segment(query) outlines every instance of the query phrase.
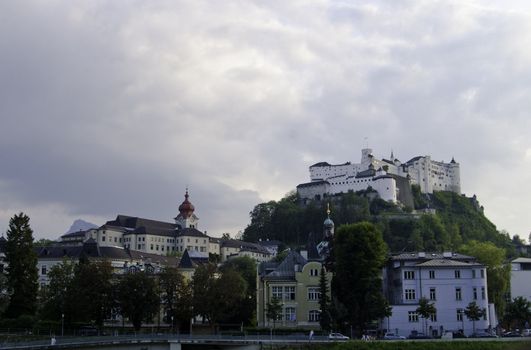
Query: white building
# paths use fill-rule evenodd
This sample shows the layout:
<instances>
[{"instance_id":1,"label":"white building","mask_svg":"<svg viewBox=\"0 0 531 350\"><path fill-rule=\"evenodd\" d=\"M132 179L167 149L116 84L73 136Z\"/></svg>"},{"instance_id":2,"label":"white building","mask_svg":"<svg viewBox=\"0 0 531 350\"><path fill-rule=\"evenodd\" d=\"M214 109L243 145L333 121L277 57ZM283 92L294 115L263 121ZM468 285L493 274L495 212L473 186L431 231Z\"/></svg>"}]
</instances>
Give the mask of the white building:
<instances>
[{"instance_id":1,"label":"white building","mask_svg":"<svg viewBox=\"0 0 531 350\"><path fill-rule=\"evenodd\" d=\"M527 300L531 300L531 258L525 258L521 257L516 259L511 262L511 298L522 297L526 298Z\"/></svg>"},{"instance_id":2,"label":"white building","mask_svg":"<svg viewBox=\"0 0 531 350\"><path fill-rule=\"evenodd\" d=\"M492 308L488 304L486 268L477 262L475 258L450 252L440 253L431 253L419 252L417 253L404 253L392 256L383 271L384 292L392 308L392 316L382 321L382 328L407 336L413 331L426 333L432 336L440 336L446 331L456 331L463 330L466 335L472 334L474 325L463 312L471 302L475 302L479 307L485 311L485 316L480 320L475 322L476 331L482 331L497 326L489 321ZM426 331L424 321L416 311L419 305L419 301L423 296L432 303L438 311L428 320Z\"/></svg>"},{"instance_id":3,"label":"white building","mask_svg":"<svg viewBox=\"0 0 531 350\"><path fill-rule=\"evenodd\" d=\"M430 156L422 156L413 158L405 163L402 163L391 154L391 160L375 158L372 153L372 149L362 149L361 163L348 163L333 165L326 162L316 163L309 168L311 182L297 185L298 195L304 199L320 199L324 196L336 194L366 190L370 187L376 191L383 200L394 202L401 200L400 189L400 183L415 184L419 185L422 193L433 193L433 191L452 191L460 194L460 165L453 160L449 163L432 161Z\"/></svg>"},{"instance_id":4,"label":"white building","mask_svg":"<svg viewBox=\"0 0 531 350\"><path fill-rule=\"evenodd\" d=\"M210 254L220 255L224 262L228 256L248 256L259 262L270 259L270 253L258 245L240 241L232 240L230 252L222 250L222 239L211 237L198 229L199 219L194 212L195 208L189 199L188 191L186 191L184 200L179 207L179 213L174 219L174 223L124 215L119 215L113 220L108 221L99 228L65 234L61 238L61 245L81 245L89 239L95 240L99 247L109 247L124 248L131 251L164 256L182 254L186 249L190 252L198 252L206 256Z\"/></svg>"}]
</instances>

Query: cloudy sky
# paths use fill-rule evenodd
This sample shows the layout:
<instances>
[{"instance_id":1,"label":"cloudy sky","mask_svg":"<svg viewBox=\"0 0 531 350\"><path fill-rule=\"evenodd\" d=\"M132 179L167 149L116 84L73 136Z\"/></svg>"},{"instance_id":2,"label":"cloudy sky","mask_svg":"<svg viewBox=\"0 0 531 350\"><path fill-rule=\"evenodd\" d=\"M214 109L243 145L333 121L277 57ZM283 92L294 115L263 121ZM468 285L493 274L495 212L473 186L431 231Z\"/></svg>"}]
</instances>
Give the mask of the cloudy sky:
<instances>
[{"instance_id":1,"label":"cloudy sky","mask_svg":"<svg viewBox=\"0 0 531 350\"><path fill-rule=\"evenodd\" d=\"M434 160L448 161L453 157L461 164L462 190L468 195L477 195L487 215L499 228L526 238L531 228L531 117L531 4L527 1L416 1L400 0L378 1L249 1L4 1L0 2L0 231L5 232L10 217L21 210L30 215L36 238L58 238L77 217L100 225L120 214L172 221L187 185L203 230L215 236L244 229L254 204L280 197L309 179L308 166L317 161L358 162L366 142L378 157L388 157L391 151L403 162L417 155L431 155Z\"/></svg>"}]
</instances>

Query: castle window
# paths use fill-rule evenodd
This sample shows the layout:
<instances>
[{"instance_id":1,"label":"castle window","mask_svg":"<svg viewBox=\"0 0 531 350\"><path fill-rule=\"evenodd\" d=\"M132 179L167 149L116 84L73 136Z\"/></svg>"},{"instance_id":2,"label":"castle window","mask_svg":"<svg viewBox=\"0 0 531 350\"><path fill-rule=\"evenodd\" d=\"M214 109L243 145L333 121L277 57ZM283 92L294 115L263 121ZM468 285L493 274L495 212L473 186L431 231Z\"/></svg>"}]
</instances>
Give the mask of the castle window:
<instances>
[{"instance_id":1,"label":"castle window","mask_svg":"<svg viewBox=\"0 0 531 350\"><path fill-rule=\"evenodd\" d=\"M412 300L416 299L416 293L414 289L406 289L405 292L405 299L408 300Z\"/></svg>"},{"instance_id":2,"label":"castle window","mask_svg":"<svg viewBox=\"0 0 531 350\"><path fill-rule=\"evenodd\" d=\"M275 298L279 300L282 300L282 287L280 286L272 286L272 298Z\"/></svg>"},{"instance_id":3,"label":"castle window","mask_svg":"<svg viewBox=\"0 0 531 350\"><path fill-rule=\"evenodd\" d=\"M455 290L455 299L459 301L460 300L462 300L462 291L460 287L456 287Z\"/></svg>"},{"instance_id":4,"label":"castle window","mask_svg":"<svg viewBox=\"0 0 531 350\"><path fill-rule=\"evenodd\" d=\"M310 276L318 276L318 269L310 269Z\"/></svg>"},{"instance_id":5,"label":"castle window","mask_svg":"<svg viewBox=\"0 0 531 350\"><path fill-rule=\"evenodd\" d=\"M409 271L404 271L404 279L410 279L408 280L415 279L415 271L413 271L407 270Z\"/></svg>"},{"instance_id":6,"label":"castle window","mask_svg":"<svg viewBox=\"0 0 531 350\"><path fill-rule=\"evenodd\" d=\"M418 313L415 311L408 311L408 321L411 322L419 322L419 320Z\"/></svg>"},{"instance_id":7,"label":"castle window","mask_svg":"<svg viewBox=\"0 0 531 350\"><path fill-rule=\"evenodd\" d=\"M317 287L309 287L308 290L308 300L312 301L316 301L320 299L320 289Z\"/></svg>"},{"instance_id":8,"label":"castle window","mask_svg":"<svg viewBox=\"0 0 531 350\"><path fill-rule=\"evenodd\" d=\"M284 310L284 319L287 321L296 321L296 312L294 307L286 307Z\"/></svg>"},{"instance_id":9,"label":"castle window","mask_svg":"<svg viewBox=\"0 0 531 350\"><path fill-rule=\"evenodd\" d=\"M317 310L310 310L308 316L308 321L311 322L319 322L320 318L320 312Z\"/></svg>"},{"instance_id":10,"label":"castle window","mask_svg":"<svg viewBox=\"0 0 531 350\"><path fill-rule=\"evenodd\" d=\"M429 278L431 279L435 279L435 272L434 270L430 270L429 273Z\"/></svg>"},{"instance_id":11,"label":"castle window","mask_svg":"<svg viewBox=\"0 0 531 350\"><path fill-rule=\"evenodd\" d=\"M42 265L41 269L41 273L42 275L46 275L47 273L47 267L46 265Z\"/></svg>"},{"instance_id":12,"label":"castle window","mask_svg":"<svg viewBox=\"0 0 531 350\"><path fill-rule=\"evenodd\" d=\"M430 288L430 300L436 300L436 288Z\"/></svg>"},{"instance_id":13,"label":"castle window","mask_svg":"<svg viewBox=\"0 0 531 350\"><path fill-rule=\"evenodd\" d=\"M473 299L476 300L477 300L478 295L477 294L477 288L475 287L473 287Z\"/></svg>"},{"instance_id":14,"label":"castle window","mask_svg":"<svg viewBox=\"0 0 531 350\"><path fill-rule=\"evenodd\" d=\"M295 300L295 287L293 286L288 286L284 287L284 300Z\"/></svg>"},{"instance_id":15,"label":"castle window","mask_svg":"<svg viewBox=\"0 0 531 350\"><path fill-rule=\"evenodd\" d=\"M460 279L461 277L460 270L455 270L454 273L456 279Z\"/></svg>"}]
</instances>

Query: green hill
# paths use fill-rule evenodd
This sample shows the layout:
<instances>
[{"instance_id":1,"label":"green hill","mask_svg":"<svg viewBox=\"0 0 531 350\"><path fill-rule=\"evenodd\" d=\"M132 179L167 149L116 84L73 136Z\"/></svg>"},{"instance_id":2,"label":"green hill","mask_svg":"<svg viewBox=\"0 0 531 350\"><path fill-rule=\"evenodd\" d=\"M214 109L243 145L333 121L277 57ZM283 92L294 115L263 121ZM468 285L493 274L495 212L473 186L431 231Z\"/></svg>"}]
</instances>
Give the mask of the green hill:
<instances>
[{"instance_id":1,"label":"green hill","mask_svg":"<svg viewBox=\"0 0 531 350\"><path fill-rule=\"evenodd\" d=\"M415 208L403 207L381 200L373 190L342 194L329 197L326 201L314 201L304 205L293 191L281 200L258 204L250 214L251 222L244 231L243 238L248 241L269 240L279 240L292 247L303 246L310 242L319 242L322 236L322 224L326 217L327 204L331 207L331 217L337 227L343 224L353 223L361 221L370 221L380 226L391 252L421 250L430 251L455 250L462 244L472 240L493 242L496 246L506 248L510 256L514 254L514 247L509 235L498 232L494 224L486 218L480 205L475 196L470 198L451 192L436 192L432 194L421 194L418 188L413 185L412 190Z\"/></svg>"}]
</instances>

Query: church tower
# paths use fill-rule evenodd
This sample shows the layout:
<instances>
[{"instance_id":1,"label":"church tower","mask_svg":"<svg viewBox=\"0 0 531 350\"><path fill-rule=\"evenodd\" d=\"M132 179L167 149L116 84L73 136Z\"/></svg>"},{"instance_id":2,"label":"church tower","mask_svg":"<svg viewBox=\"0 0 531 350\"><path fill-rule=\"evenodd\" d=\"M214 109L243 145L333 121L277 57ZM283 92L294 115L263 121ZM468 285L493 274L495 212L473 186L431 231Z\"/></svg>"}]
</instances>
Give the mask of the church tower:
<instances>
[{"instance_id":1,"label":"church tower","mask_svg":"<svg viewBox=\"0 0 531 350\"><path fill-rule=\"evenodd\" d=\"M332 240L334 233L334 223L331 219L330 216L330 212L331 214L329 203L327 205L327 220L326 218L323 224L324 228L323 240Z\"/></svg>"},{"instance_id":2,"label":"church tower","mask_svg":"<svg viewBox=\"0 0 531 350\"><path fill-rule=\"evenodd\" d=\"M186 190L185 195L185 199L179 207L179 214L174 218L177 225L180 229L189 228L193 228L197 229L199 219L194 213L195 208L193 204L189 200L188 188Z\"/></svg>"}]
</instances>

